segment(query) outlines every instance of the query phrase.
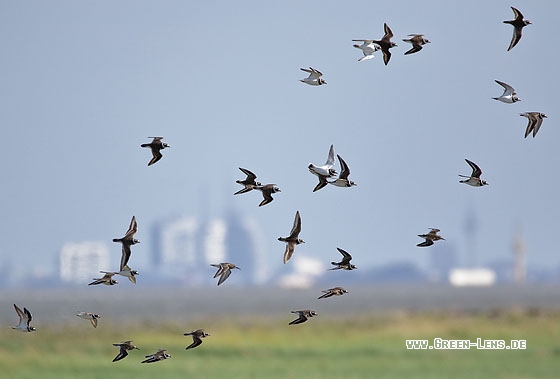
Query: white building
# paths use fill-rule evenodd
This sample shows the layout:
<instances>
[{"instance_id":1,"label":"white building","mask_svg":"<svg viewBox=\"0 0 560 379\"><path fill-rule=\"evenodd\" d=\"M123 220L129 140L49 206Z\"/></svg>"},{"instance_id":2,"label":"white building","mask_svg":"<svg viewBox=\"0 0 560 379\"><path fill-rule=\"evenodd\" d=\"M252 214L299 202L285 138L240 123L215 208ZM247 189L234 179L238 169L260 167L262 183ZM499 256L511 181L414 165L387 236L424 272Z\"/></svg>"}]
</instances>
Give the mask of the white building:
<instances>
[{"instance_id":1,"label":"white building","mask_svg":"<svg viewBox=\"0 0 560 379\"><path fill-rule=\"evenodd\" d=\"M246 284L259 284L266 281L269 271L265 256L265 246L259 224L254 220L241 218L237 213L230 211L223 217L200 221L193 216L186 215L157 224L154 229L153 259L154 265L167 276L177 276L185 278L191 283L213 283L213 270L209 265L224 262L234 263L244 271L244 275L239 275L230 281Z\"/></svg>"},{"instance_id":2,"label":"white building","mask_svg":"<svg viewBox=\"0 0 560 379\"><path fill-rule=\"evenodd\" d=\"M60 254L59 265L60 278L63 282L84 283L89 282L96 275L98 275L100 270L108 270L109 260L109 253L108 248L105 243L99 242L83 242L79 243L67 243L63 245Z\"/></svg>"},{"instance_id":3,"label":"white building","mask_svg":"<svg viewBox=\"0 0 560 379\"><path fill-rule=\"evenodd\" d=\"M191 216L183 216L161 225L161 233L159 237L159 246L156 246L156 254L158 257L158 264L164 266L181 264L191 265L197 263L198 259L197 254L197 238L199 234L199 224L195 218Z\"/></svg>"}]
</instances>

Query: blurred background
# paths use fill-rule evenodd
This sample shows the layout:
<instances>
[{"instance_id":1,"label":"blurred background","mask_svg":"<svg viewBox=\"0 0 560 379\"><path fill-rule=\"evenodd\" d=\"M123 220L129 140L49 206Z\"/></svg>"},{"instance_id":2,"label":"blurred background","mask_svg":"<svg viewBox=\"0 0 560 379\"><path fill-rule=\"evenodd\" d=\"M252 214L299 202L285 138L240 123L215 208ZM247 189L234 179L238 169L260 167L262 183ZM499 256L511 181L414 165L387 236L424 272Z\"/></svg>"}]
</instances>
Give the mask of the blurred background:
<instances>
[{"instance_id":1,"label":"blurred background","mask_svg":"<svg viewBox=\"0 0 560 379\"><path fill-rule=\"evenodd\" d=\"M486 268L478 273L494 283L557 283L560 269L555 237L559 205L556 143L559 134L554 113L558 58L549 44L555 29L548 16L559 6L554 3L517 4L531 21L517 47L507 52L513 28L501 21L514 18L508 2L466 3L396 1L391 3L287 2L267 4L256 2L194 4L180 1L149 2L143 1L97 2L2 2L0 27L3 51L0 125L5 135L2 188L0 225L5 237L0 247L0 287L81 285L102 270L116 270L121 248L110 239L123 236L134 214L139 226L130 266L140 272L144 282L191 286L212 284L210 264L229 259L245 270L231 278L231 284L305 286L324 278L330 261L339 260L338 246L350 252L360 270L353 273L352 280L447 283L452 269ZM324 164L331 143L349 165L356 188L328 187L313 193L317 180L307 169L308 163ZM384 21L392 28L398 45L388 66L383 65L382 55L360 63L361 51L352 47L352 39L382 37ZM232 196L240 187L234 180L245 178L238 166L254 171L262 183L276 183L282 190L269 205L258 207L262 197L258 191ZM284 245L276 239L289 234L296 209L301 212L303 245L299 246L290 265L282 265ZM479 189L460 184L458 174L471 174L465 157L478 164L490 185ZM171 145L160 162L147 168L151 151L139 147L155 134ZM528 121L518 113L536 110L549 114L536 138L522 138ZM402 55L411 46L401 40L411 33L422 33L433 42L414 55ZM298 81L307 75L298 68L312 66L322 71L328 84L313 88ZM508 105L491 99L503 93L495 78L513 85L522 101ZM446 240L424 250L415 246L430 227L438 227Z\"/></svg>"},{"instance_id":2,"label":"blurred background","mask_svg":"<svg viewBox=\"0 0 560 379\"><path fill-rule=\"evenodd\" d=\"M38 328L54 333L69 327L75 339L87 322L74 316L78 310L102 313L101 325L112 335L134 321L130 330L144 330L147 325L182 325L205 319L213 326L261 325L258 334L276 333L291 320L290 310L314 307L326 321L325 336L342 322L367 339L383 331L371 325L392 325L396 329L426 321L425 337L443 335L453 335L458 329L494 330L496 317L504 327L498 334L517 329L532 334L531 326L539 319L545 351L521 361L554 357L559 350L550 337L559 333L555 326L560 266L556 237L559 201L557 99L559 54L554 53L555 18L560 2L462 2L401 0L375 3L364 1L203 2L93 1L0 2L0 38L1 48L0 125L4 138L3 184L0 193L0 321L5 329L17 322L12 303L31 308ZM133 214L139 223L129 265L140 272L136 286L120 276L116 287L86 287L101 271L118 271L122 247L110 240L124 236ZM312 193L318 179L307 171L308 163L324 164L331 143L349 165L355 188L328 187ZM352 39L381 39L385 21L394 33L391 62L384 66L381 51L371 60L357 62L363 53L352 46ZM240 187L234 180L245 178L239 166L253 171L262 183L275 183L282 190L268 206L257 207L263 197L258 191L232 196ZM281 264L285 245L276 238L289 235L296 210L301 213L304 244L298 246L291 261ZM512 4L531 21L518 45L507 53L514 28L501 22L513 19ZM490 186L475 188L458 183L459 175L472 173L464 158L477 162ZM527 122L519 113L535 110L548 114L536 138L523 138ZM401 352L396 356L366 349L364 357L378 356L377 365L403 358L404 335L383 335ZM155 165L148 167L151 151L139 147L158 135L171 145ZM211 264L226 261L242 267L218 288ZM327 271L340 257L337 246L351 253L358 271ZM522 101L507 105L491 99L503 93L496 79L513 85ZM313 88L298 81L308 75L299 69L311 66L321 71L328 85ZM431 41L419 53L403 56L411 46L401 39L419 32ZM415 246L432 226L446 239L424 249ZM350 293L337 299L316 300L322 290L343 285ZM311 375L345 375L329 364L302 372ZM388 371L388 377L414 376L413 362L402 371ZM4 354L33 347L0 342ZM525 372L518 377L546 377L548 372ZM443 311L446 322L424 316ZM300 374L275 368L282 378ZM482 322L453 324L456 317ZM483 369L479 373L500 377L499 372ZM313 337L315 318L305 325ZM14 368L13 377L32 375ZM81 370L55 373L69 377ZM8 329L10 341L20 335ZM343 350L352 357L358 348ZM64 355L64 346L51 352ZM371 372L366 360L363 376Z\"/></svg>"}]
</instances>

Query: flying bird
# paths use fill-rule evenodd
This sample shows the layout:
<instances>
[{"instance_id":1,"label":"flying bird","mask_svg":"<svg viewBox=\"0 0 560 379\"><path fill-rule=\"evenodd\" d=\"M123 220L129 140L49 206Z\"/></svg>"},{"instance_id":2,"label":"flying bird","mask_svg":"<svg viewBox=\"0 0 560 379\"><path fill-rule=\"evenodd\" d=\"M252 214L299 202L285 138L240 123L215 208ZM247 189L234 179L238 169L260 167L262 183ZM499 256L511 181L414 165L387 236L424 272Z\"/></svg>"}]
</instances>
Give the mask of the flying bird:
<instances>
[{"instance_id":1,"label":"flying bird","mask_svg":"<svg viewBox=\"0 0 560 379\"><path fill-rule=\"evenodd\" d=\"M98 323L97 320L102 317L101 316L97 314L90 312L85 312L81 311L76 314L76 316L77 316L84 319L89 320L94 328L96 328Z\"/></svg>"},{"instance_id":2,"label":"flying bird","mask_svg":"<svg viewBox=\"0 0 560 379\"><path fill-rule=\"evenodd\" d=\"M289 325L301 324L301 323L305 322L310 318L317 315L317 312L313 310L300 310L296 311L291 311L291 313L298 314L298 318L290 322Z\"/></svg>"},{"instance_id":3,"label":"flying bird","mask_svg":"<svg viewBox=\"0 0 560 379\"><path fill-rule=\"evenodd\" d=\"M518 98L514 88L507 84L498 80L495 80L495 82L502 86L504 90L502 95L498 97L494 97L493 99L506 103L513 103L522 100Z\"/></svg>"},{"instance_id":4,"label":"flying bird","mask_svg":"<svg viewBox=\"0 0 560 379\"><path fill-rule=\"evenodd\" d=\"M141 242L134 238L134 235L137 231L137 223L135 217L133 215L128 229L123 238L117 238L113 239L113 242L120 242L122 245L122 253L120 267L121 272L127 264L131 254L131 246Z\"/></svg>"},{"instance_id":5,"label":"flying bird","mask_svg":"<svg viewBox=\"0 0 560 379\"><path fill-rule=\"evenodd\" d=\"M171 146L166 143L162 142L163 137L147 137L149 138L153 138L152 142L151 143L141 144L141 147L146 148L150 148L153 156L151 160L149 161L148 166L149 166L159 161L162 157L161 150L165 149L166 148Z\"/></svg>"},{"instance_id":6,"label":"flying bird","mask_svg":"<svg viewBox=\"0 0 560 379\"><path fill-rule=\"evenodd\" d=\"M472 173L470 176L462 175L459 174L460 177L469 178L465 180L460 180L460 183L464 183L474 187L480 187L488 184L487 182L479 178L481 177L482 171L478 165L477 165L473 162L467 159L464 160L469 164L472 169Z\"/></svg>"},{"instance_id":7,"label":"flying bird","mask_svg":"<svg viewBox=\"0 0 560 379\"><path fill-rule=\"evenodd\" d=\"M360 49L363 53L363 57L361 57L357 60L360 62L364 60L368 60L374 58L374 57L373 53L381 49L377 44L373 43L373 40L358 39L354 39L353 42L361 42L363 43L359 45L357 44L353 44L353 47Z\"/></svg>"},{"instance_id":8,"label":"flying bird","mask_svg":"<svg viewBox=\"0 0 560 379\"><path fill-rule=\"evenodd\" d=\"M528 20L525 20L524 17L520 11L512 6L511 8L513 11L515 18L514 20L503 21L503 23L509 24L513 26L514 30L513 31L513 35L509 46L507 51L509 51L518 43L522 36L522 29L532 23Z\"/></svg>"},{"instance_id":9,"label":"flying bird","mask_svg":"<svg viewBox=\"0 0 560 379\"><path fill-rule=\"evenodd\" d=\"M15 304L13 304L16 312L19 317L19 322L17 326L12 326L12 330L13 329L23 332L29 332L36 331L35 327L30 326L30 322L32 321L32 316L29 310L28 310L25 306L23 311Z\"/></svg>"},{"instance_id":10,"label":"flying bird","mask_svg":"<svg viewBox=\"0 0 560 379\"><path fill-rule=\"evenodd\" d=\"M114 273L125 277L126 277L134 284L136 284L136 275L139 275L138 271L134 270L133 270L127 265L125 265L121 271Z\"/></svg>"},{"instance_id":11,"label":"flying bird","mask_svg":"<svg viewBox=\"0 0 560 379\"><path fill-rule=\"evenodd\" d=\"M262 206L266 205L274 200L272 196L273 193L281 192L281 190L275 185L277 184L265 184L267 185L262 185L256 186L253 188L261 191L263 196L263 199L259 205L259 207Z\"/></svg>"},{"instance_id":12,"label":"flying bird","mask_svg":"<svg viewBox=\"0 0 560 379\"><path fill-rule=\"evenodd\" d=\"M384 30L385 34L381 40L372 40L373 43L377 44L381 48L385 65L388 64L391 57L391 53L389 49L397 46L397 44L391 41L392 36L393 38L393 33L389 27L385 22L384 25Z\"/></svg>"},{"instance_id":13,"label":"flying bird","mask_svg":"<svg viewBox=\"0 0 560 379\"><path fill-rule=\"evenodd\" d=\"M437 234L440 230L440 229L435 228L431 228L430 232L426 234L419 235L417 236L425 239L425 241L416 245L416 246L421 247L425 247L430 246L434 244L434 241L441 240L445 240L444 238Z\"/></svg>"},{"instance_id":14,"label":"flying bird","mask_svg":"<svg viewBox=\"0 0 560 379\"><path fill-rule=\"evenodd\" d=\"M240 184L244 186L244 188L233 194L235 195L240 194L248 192L252 190L257 186L263 185L259 182L254 181L257 177L254 173L244 168L239 167L239 171L240 170L246 175L246 179L242 180L236 180L236 183Z\"/></svg>"},{"instance_id":15,"label":"flying bird","mask_svg":"<svg viewBox=\"0 0 560 379\"><path fill-rule=\"evenodd\" d=\"M141 362L142 363L151 363L166 359L171 357L172 356L166 353L167 349L161 349L156 352L156 353L149 355L145 356L146 359Z\"/></svg>"},{"instance_id":16,"label":"flying bird","mask_svg":"<svg viewBox=\"0 0 560 379\"><path fill-rule=\"evenodd\" d=\"M310 69L301 68L299 69L310 74L308 77L300 80L302 82L310 85L317 86L327 84L325 80L320 77L324 74L319 71L311 67L308 68Z\"/></svg>"},{"instance_id":17,"label":"flying bird","mask_svg":"<svg viewBox=\"0 0 560 379\"><path fill-rule=\"evenodd\" d=\"M328 270L339 270L337 269L350 270L357 269L356 265L349 263L352 259L352 257L349 253L342 249L337 247L337 250L341 253L343 257L341 261L339 262L331 262L332 265L337 266L337 267L332 268Z\"/></svg>"},{"instance_id":18,"label":"flying bird","mask_svg":"<svg viewBox=\"0 0 560 379\"><path fill-rule=\"evenodd\" d=\"M336 296L340 296L346 293L348 293L349 292L342 287L335 287L327 290L323 290L322 292L325 293L318 298L319 299L327 298L329 297Z\"/></svg>"},{"instance_id":19,"label":"flying bird","mask_svg":"<svg viewBox=\"0 0 560 379\"><path fill-rule=\"evenodd\" d=\"M128 355L128 351L136 349L140 350L139 348L133 345L132 344L132 340L127 340L129 341L124 341L120 343L113 343L113 346L119 347L120 349L118 355L114 358L112 362L115 362L120 360L124 358Z\"/></svg>"},{"instance_id":20,"label":"flying bird","mask_svg":"<svg viewBox=\"0 0 560 379\"><path fill-rule=\"evenodd\" d=\"M186 346L186 350L197 347L198 346L203 343L202 342L202 338L204 338L208 336L210 336L210 334L206 333L204 329L198 329L188 333L183 334L186 336L192 336L194 342L187 347Z\"/></svg>"},{"instance_id":21,"label":"flying bird","mask_svg":"<svg viewBox=\"0 0 560 379\"><path fill-rule=\"evenodd\" d=\"M296 213L292 229L288 237L279 237L278 240L286 243L286 248L284 254L283 260L284 264L291 258L294 252L295 246L305 242L304 240L299 238L299 234L301 230L301 220L300 215L298 210Z\"/></svg>"},{"instance_id":22,"label":"flying bird","mask_svg":"<svg viewBox=\"0 0 560 379\"><path fill-rule=\"evenodd\" d=\"M337 157L339 161L341 167L341 171L338 178L337 179L333 181L329 181L328 183L334 185L338 187L350 187L358 185L354 182L348 179L348 177L350 174L350 170L348 166L341 156L337 154Z\"/></svg>"},{"instance_id":23,"label":"flying bird","mask_svg":"<svg viewBox=\"0 0 560 379\"><path fill-rule=\"evenodd\" d=\"M532 132L534 138L538 132L542 124L544 118L548 118L546 114L539 112L526 112L519 115L528 118L528 123L525 134L525 138Z\"/></svg>"},{"instance_id":24,"label":"flying bird","mask_svg":"<svg viewBox=\"0 0 560 379\"><path fill-rule=\"evenodd\" d=\"M407 42L412 44L413 45L411 49L405 52L404 55L412 54L417 52L421 50L425 44L430 43L429 39L424 38L424 34L409 34L408 36L412 38L407 39L403 39L404 42Z\"/></svg>"},{"instance_id":25,"label":"flying bird","mask_svg":"<svg viewBox=\"0 0 560 379\"><path fill-rule=\"evenodd\" d=\"M224 282L230 275L232 269L241 269L234 264L225 262L224 263L216 264L211 264L211 266L219 268L213 278L220 276L220 278L217 284L218 286Z\"/></svg>"},{"instance_id":26,"label":"flying bird","mask_svg":"<svg viewBox=\"0 0 560 379\"><path fill-rule=\"evenodd\" d=\"M311 173L315 175L319 178L319 183L315 187L313 191L314 193L327 185L327 179L336 176L337 172L333 167L334 165L334 146L331 144L329 151L327 160L323 166L317 166L312 163L308 164L308 168Z\"/></svg>"},{"instance_id":27,"label":"flying bird","mask_svg":"<svg viewBox=\"0 0 560 379\"><path fill-rule=\"evenodd\" d=\"M93 282L92 282L87 285L96 285L101 284L111 286L119 283L117 281L111 278L117 273L113 272L100 271L100 272L106 274L101 278L93 278Z\"/></svg>"}]
</instances>

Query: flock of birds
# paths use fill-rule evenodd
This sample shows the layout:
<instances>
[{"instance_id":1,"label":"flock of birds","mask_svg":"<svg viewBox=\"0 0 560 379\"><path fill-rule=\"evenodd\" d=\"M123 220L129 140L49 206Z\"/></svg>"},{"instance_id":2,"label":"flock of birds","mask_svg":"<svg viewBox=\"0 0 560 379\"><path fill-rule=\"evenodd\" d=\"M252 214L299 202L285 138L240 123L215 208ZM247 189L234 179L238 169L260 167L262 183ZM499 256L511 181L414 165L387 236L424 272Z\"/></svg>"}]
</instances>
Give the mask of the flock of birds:
<instances>
[{"instance_id":1,"label":"flock of birds","mask_svg":"<svg viewBox=\"0 0 560 379\"><path fill-rule=\"evenodd\" d=\"M346 188L355 187L356 183L348 179L350 172L349 167L340 155L336 154L340 167L340 175L336 171L334 147L331 144L326 162L322 165L308 164L308 170L319 179L313 190L315 192L329 185ZM101 278L95 278L87 285L96 285L100 284L111 286L119 283L112 277L118 275L126 277L135 285L138 272L127 266L131 256L131 247L140 242L134 238L138 228L136 219L133 215L128 229L123 237L112 239L123 246L119 271L99 271L104 274ZM388 64L391 57L390 49L398 45L391 40L394 34L385 22L384 27L385 34L380 40L370 39L354 39L353 42L362 42L353 46L361 50L364 55L358 61L371 60L376 51L382 50L384 65ZM262 193L263 199L258 207L266 205L274 200L271 195L282 191L274 183L266 184L256 181L257 176L248 169L239 167L246 178L235 181L244 187L233 194L237 195L256 190ZM306 242L299 237L302 226L300 212L296 211L291 231L287 237L279 237L278 240L286 244L283 259L284 265L292 258L296 246ZM508 51L515 47L521 39L523 27L531 24L518 9L511 7L516 18L503 22L513 26L513 34ZM540 112L526 112L519 115L529 119L524 138L531 134L535 137L547 115ZM162 150L171 146L161 141L164 137L150 137L153 141L141 145L142 148L151 148L152 158L147 165L150 166L162 159ZM458 181L474 187L489 185L486 181L481 179L482 169L475 163L465 158L473 172L469 175L458 175L467 179ZM37 329L30 325L33 315L25 306L22 311L15 303L14 308L19 318L19 323L13 329L23 332L33 332ZM229 278L233 269L241 269L232 263L224 262L210 265L218 269L213 278L219 278L217 283L218 287ZM422 34L410 34L408 39L402 41L412 44L412 48L403 54L407 55L422 51L423 46L431 42ZM506 83L495 80L504 90L502 95L493 99L510 104L520 101L514 88ZM352 256L346 250L336 247L343 258L339 262L330 262L334 267L329 270L351 270L358 268L351 262ZM317 86L326 84L322 73L314 68L300 68L310 75L300 81L308 85ZM425 240L416 246L427 247L444 238L438 234L441 230L431 227L429 233L417 235ZM112 344L120 349L113 362L119 361L127 356L129 351L138 349L130 340ZM210 335L203 329L198 329L183 335L192 337L193 341L186 349L192 349L202 344L202 339ZM306 309L291 312L299 316L288 325L300 324L317 315L316 310ZM141 363L151 363L171 358L166 349L161 349L153 354L147 355ZM318 300L349 293L343 287L337 286L323 291ZM76 316L90 321L92 326L96 329L100 315L92 312L79 311Z\"/></svg>"}]
</instances>

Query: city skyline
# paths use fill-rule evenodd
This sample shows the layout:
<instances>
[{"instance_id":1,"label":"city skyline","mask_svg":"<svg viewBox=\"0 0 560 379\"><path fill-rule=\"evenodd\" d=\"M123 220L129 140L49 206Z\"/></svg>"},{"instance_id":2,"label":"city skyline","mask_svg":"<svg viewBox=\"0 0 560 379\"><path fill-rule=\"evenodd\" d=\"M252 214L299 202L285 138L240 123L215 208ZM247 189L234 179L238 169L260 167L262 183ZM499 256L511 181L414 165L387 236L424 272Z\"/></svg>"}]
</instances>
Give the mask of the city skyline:
<instances>
[{"instance_id":1,"label":"city skyline","mask_svg":"<svg viewBox=\"0 0 560 379\"><path fill-rule=\"evenodd\" d=\"M526 242L526 266L547 269L559 265L555 236L558 209L557 146L560 135L555 116L558 56L553 49L554 24L549 17L560 5L528 2L516 5L531 22L515 49L507 51L511 35L511 4L505 1L460 3L400 1L378 4L374 14L359 12L372 6L364 1L349 4L320 2L265 4L248 1L223 5L176 2L61 3L4 2L0 7L0 24L4 53L0 68L4 78L0 96L5 107L0 119L6 142L3 170L5 181L0 199L0 228L5 232L0 257L18 272L52 266L54 255L66 241L108 241L123 234L132 214L138 221L136 260L149 257L149 227L159 220L178 214L191 214L201 220L215 218L231 209L255 220L261 226L267 258L276 265L285 247L276 239L289 233L295 211L301 212L303 243L294 254L329 262L340 247L352 253L359 267L383 267L400 261L427 269L429 250L417 248L418 236L437 226L446 240L438 242L454 248L459 266L471 264L464 215L471 210L478 219L475 264L511 259L511 239L520 230ZM312 193L318 179L307 170L308 163L322 164L331 143L351 169L352 188L327 187ZM373 59L357 62L362 53L351 45L354 38L381 38L385 22L391 27L398 45L386 67L379 51ZM281 190L271 203L258 208L262 195L255 191L233 197L243 176L238 167L251 169L262 183L276 183ZM464 158L479 164L489 185L477 189L460 183L458 175L468 173ZM156 164L147 167L151 151L139 147L155 134L171 145ZM523 138L527 122L519 113L540 110L548 115L536 137ZM416 54L403 55L410 46L401 40L411 33L423 33L432 42ZM522 101L507 105L492 99L503 91L494 79L513 85ZM301 67L319 68L328 84L314 88L303 83ZM120 254L117 244L110 247L110 259ZM24 259L26 267L15 266Z\"/></svg>"},{"instance_id":2,"label":"city skyline","mask_svg":"<svg viewBox=\"0 0 560 379\"><path fill-rule=\"evenodd\" d=\"M231 262L242 268L242 272L229 281L229 285L240 286L270 285L291 288L306 288L329 279L330 261L305 254L295 254L294 260L285 265L281 263L282 251L276 251L276 263L271 258L271 254L262 249L264 237L257 221L251 218L244 218L234 212L230 211L220 217L202 220L187 214L165 218L147 227L146 235L143 239L146 255L142 256L136 251L141 244L134 245L129 265L140 272L138 280L152 285L160 281L164 283L180 283L187 286L203 286L214 285L212 263ZM449 283L452 271L478 269L495 271L498 283L555 282L554 273L560 271L560 266L554 266L542 271L539 267L525 265L525 241L522 232L518 231L511 237L510 256L475 264L462 264L454 244L437 244L426 249L426 262L419 264L409 261L397 261L379 265L359 265L360 271L347 279L353 282L366 282L397 283L402 282ZM28 281L51 285L82 286L101 271L118 271L121 253L119 245L109 241L68 241L63 244L59 252L53 255L51 267L42 266L40 271L32 267L15 278L9 265L0 266L0 271L5 272L5 279L0 287L22 285ZM465 216L465 239L471 238L476 225L476 218L468 212ZM538 278L538 271L545 273L543 281ZM337 260L336 250L330 258Z\"/></svg>"}]
</instances>

